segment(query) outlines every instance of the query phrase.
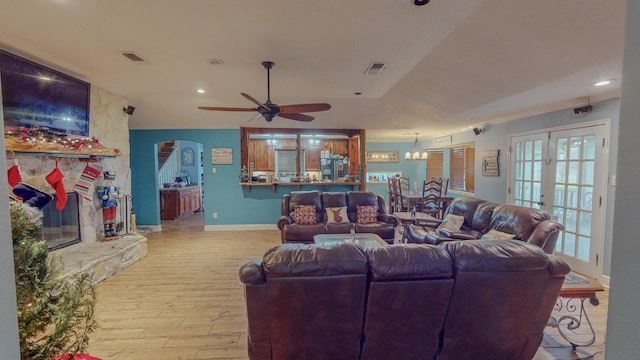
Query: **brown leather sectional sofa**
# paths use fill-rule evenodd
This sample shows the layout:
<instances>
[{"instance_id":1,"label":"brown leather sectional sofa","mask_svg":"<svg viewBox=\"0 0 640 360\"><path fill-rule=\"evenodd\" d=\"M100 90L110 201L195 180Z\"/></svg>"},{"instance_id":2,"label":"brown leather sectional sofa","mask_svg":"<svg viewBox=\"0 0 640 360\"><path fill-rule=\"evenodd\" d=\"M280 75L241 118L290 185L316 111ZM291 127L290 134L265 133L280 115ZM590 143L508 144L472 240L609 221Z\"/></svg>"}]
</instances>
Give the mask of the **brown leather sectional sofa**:
<instances>
[{"instance_id":1,"label":"brown leather sectional sofa","mask_svg":"<svg viewBox=\"0 0 640 360\"><path fill-rule=\"evenodd\" d=\"M313 243L313 236L317 234L335 234L339 233L348 234L353 229L358 233L375 233L388 243L393 243L395 232L395 228L399 223L397 217L386 213L386 207L384 198L376 193L363 191L337 192L303 191L294 191L289 194L282 195L281 216L276 224L281 231L281 243ZM316 209L317 224L296 224L295 219L295 211L296 205L313 205ZM356 223L357 205L366 206L377 206L377 216L375 223L362 224ZM327 223L326 208L338 208L346 207L348 218L347 223Z\"/></svg>"},{"instance_id":2,"label":"brown leather sectional sofa","mask_svg":"<svg viewBox=\"0 0 640 360\"><path fill-rule=\"evenodd\" d=\"M443 242L455 240L475 240L480 238L491 229L506 233L515 235L515 239L539 246L548 254L553 253L560 231L565 230L563 225L551 219L550 214L542 210L512 205L501 205L477 198L456 198L444 213L443 218L450 214L459 215L464 217L462 228L458 231L436 230L441 221L418 220L413 224L405 225L404 238L408 243L439 244Z\"/></svg>"},{"instance_id":3,"label":"brown leather sectional sofa","mask_svg":"<svg viewBox=\"0 0 640 360\"><path fill-rule=\"evenodd\" d=\"M522 360L532 358L541 342L545 327L569 267L562 259L546 254L538 247L519 241L503 240L448 241L440 245L412 244L397 244L363 250L353 243L325 246L310 244L284 244L267 251L261 261L249 262L240 268L240 278L244 285L248 319L248 354L250 359L411 359L457 360L466 359L499 359Z\"/></svg>"}]
</instances>

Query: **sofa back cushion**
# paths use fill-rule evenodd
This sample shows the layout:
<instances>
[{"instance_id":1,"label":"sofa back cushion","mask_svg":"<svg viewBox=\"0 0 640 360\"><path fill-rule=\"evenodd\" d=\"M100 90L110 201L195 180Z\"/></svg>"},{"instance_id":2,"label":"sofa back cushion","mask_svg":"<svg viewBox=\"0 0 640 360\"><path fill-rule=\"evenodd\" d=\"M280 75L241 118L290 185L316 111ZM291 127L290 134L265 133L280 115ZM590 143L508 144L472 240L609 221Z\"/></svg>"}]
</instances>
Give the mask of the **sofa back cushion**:
<instances>
[{"instance_id":1,"label":"sofa back cushion","mask_svg":"<svg viewBox=\"0 0 640 360\"><path fill-rule=\"evenodd\" d=\"M545 253L539 247L519 241L503 240L485 240L481 241L459 241L449 242L439 245L448 250L453 259L455 284L443 330L442 347L438 360L481 359L521 359L521 353L528 337L532 336L532 325L538 320L539 308L549 284L549 261Z\"/></svg>"},{"instance_id":2,"label":"sofa back cushion","mask_svg":"<svg viewBox=\"0 0 640 360\"><path fill-rule=\"evenodd\" d=\"M333 246L321 246L310 244L284 244L267 251L263 258L263 266L266 279L266 307L271 343L271 354L273 359L289 359L300 358L301 354L309 354L309 358L317 358L321 353L323 358L332 359L346 358L355 359L359 357L361 333L363 325L368 266L366 257L362 249L353 243L344 243Z\"/></svg>"},{"instance_id":3,"label":"sofa back cushion","mask_svg":"<svg viewBox=\"0 0 640 360\"><path fill-rule=\"evenodd\" d=\"M434 245L404 244L366 249L370 267L370 283L366 308L361 359L396 359L400 358L433 359L439 347L439 337L448 307L453 286L453 270L451 257L445 250Z\"/></svg>"},{"instance_id":4,"label":"sofa back cushion","mask_svg":"<svg viewBox=\"0 0 640 360\"><path fill-rule=\"evenodd\" d=\"M498 204L490 202L481 202L477 207L472 219L472 223L471 228L482 233L487 233L490 229L490 222L495 208Z\"/></svg>"},{"instance_id":5,"label":"sofa back cushion","mask_svg":"<svg viewBox=\"0 0 640 360\"><path fill-rule=\"evenodd\" d=\"M485 200L474 198L466 198L458 197L452 202L443 215L443 219L447 214L459 215L464 217L463 229L468 229L472 227L473 220L474 214L478 206L483 203L488 202Z\"/></svg>"},{"instance_id":6,"label":"sofa back cushion","mask_svg":"<svg viewBox=\"0 0 640 360\"><path fill-rule=\"evenodd\" d=\"M287 197L288 201L283 198L283 207L282 211L287 211L282 215L288 215L292 219L296 218L295 210L298 205L313 205L316 210L316 218L318 222L324 217L321 199L321 193L318 191L292 191Z\"/></svg>"},{"instance_id":7,"label":"sofa back cushion","mask_svg":"<svg viewBox=\"0 0 640 360\"><path fill-rule=\"evenodd\" d=\"M515 239L527 241L534 230L542 221L550 219L550 215L546 211L513 205L499 205L494 208L489 227L491 229L515 235Z\"/></svg>"},{"instance_id":8,"label":"sofa back cushion","mask_svg":"<svg viewBox=\"0 0 640 360\"><path fill-rule=\"evenodd\" d=\"M377 213L379 214L384 210L380 208L377 194L373 192L359 191L351 191L347 193L347 211L349 218L350 222L356 223L358 219L357 217L358 213L358 206L377 206Z\"/></svg>"}]
</instances>

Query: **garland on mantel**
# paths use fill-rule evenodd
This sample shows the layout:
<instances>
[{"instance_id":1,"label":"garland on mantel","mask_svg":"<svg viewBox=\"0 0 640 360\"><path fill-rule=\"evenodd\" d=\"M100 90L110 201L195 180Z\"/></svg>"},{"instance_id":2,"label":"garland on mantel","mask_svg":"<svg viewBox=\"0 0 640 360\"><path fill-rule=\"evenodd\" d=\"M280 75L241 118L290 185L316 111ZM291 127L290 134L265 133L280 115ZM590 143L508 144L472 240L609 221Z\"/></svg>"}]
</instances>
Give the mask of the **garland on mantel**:
<instances>
[{"instance_id":1,"label":"garland on mantel","mask_svg":"<svg viewBox=\"0 0 640 360\"><path fill-rule=\"evenodd\" d=\"M46 129L32 128L9 128L5 130L5 136L19 142L27 142L33 145L50 143L57 144L74 149L97 148L103 148L104 146L99 140L94 137L72 137L67 134L56 133Z\"/></svg>"}]
</instances>

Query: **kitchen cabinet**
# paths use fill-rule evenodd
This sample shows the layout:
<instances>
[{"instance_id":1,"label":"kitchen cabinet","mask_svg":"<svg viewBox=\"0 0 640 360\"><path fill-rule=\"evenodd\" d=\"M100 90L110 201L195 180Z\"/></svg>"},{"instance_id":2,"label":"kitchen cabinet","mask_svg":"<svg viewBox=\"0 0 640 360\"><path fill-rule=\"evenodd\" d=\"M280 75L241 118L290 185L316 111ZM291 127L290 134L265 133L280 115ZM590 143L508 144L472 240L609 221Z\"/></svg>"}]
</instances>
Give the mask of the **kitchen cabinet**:
<instances>
[{"instance_id":1,"label":"kitchen cabinet","mask_svg":"<svg viewBox=\"0 0 640 360\"><path fill-rule=\"evenodd\" d=\"M160 196L161 220L173 220L187 215L192 214L200 209L200 186L192 186L192 187L160 189Z\"/></svg>"},{"instance_id":2,"label":"kitchen cabinet","mask_svg":"<svg viewBox=\"0 0 640 360\"><path fill-rule=\"evenodd\" d=\"M348 144L347 140L338 139L340 140L324 140L322 143L322 148L328 150L333 155L339 155L348 156Z\"/></svg>"},{"instance_id":3,"label":"kitchen cabinet","mask_svg":"<svg viewBox=\"0 0 640 360\"><path fill-rule=\"evenodd\" d=\"M249 155L249 159L250 163L253 163L253 168L250 170L257 171L274 171L275 167L275 151L273 145L268 145L266 139L252 139L249 143L250 148Z\"/></svg>"},{"instance_id":4,"label":"kitchen cabinet","mask_svg":"<svg viewBox=\"0 0 640 360\"><path fill-rule=\"evenodd\" d=\"M314 146L308 146L305 150L305 158L306 156L305 163L306 171L320 171L320 147L316 145Z\"/></svg>"}]
</instances>

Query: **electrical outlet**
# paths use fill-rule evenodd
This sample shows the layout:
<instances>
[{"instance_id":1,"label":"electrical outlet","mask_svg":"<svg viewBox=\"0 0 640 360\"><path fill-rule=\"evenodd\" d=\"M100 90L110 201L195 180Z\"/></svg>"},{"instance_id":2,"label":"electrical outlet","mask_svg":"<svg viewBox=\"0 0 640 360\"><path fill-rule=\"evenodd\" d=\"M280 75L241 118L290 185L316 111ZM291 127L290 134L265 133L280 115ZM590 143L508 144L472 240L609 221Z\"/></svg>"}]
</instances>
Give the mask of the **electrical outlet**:
<instances>
[{"instance_id":1,"label":"electrical outlet","mask_svg":"<svg viewBox=\"0 0 640 360\"><path fill-rule=\"evenodd\" d=\"M215 212L213 214L213 219L217 219L218 218L218 214L219 213Z\"/></svg>"},{"instance_id":2,"label":"electrical outlet","mask_svg":"<svg viewBox=\"0 0 640 360\"><path fill-rule=\"evenodd\" d=\"M212 173L215 174L216 174L217 170L214 166L212 169Z\"/></svg>"}]
</instances>

